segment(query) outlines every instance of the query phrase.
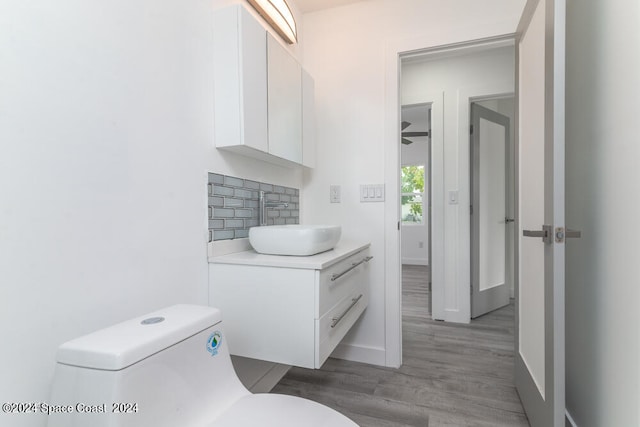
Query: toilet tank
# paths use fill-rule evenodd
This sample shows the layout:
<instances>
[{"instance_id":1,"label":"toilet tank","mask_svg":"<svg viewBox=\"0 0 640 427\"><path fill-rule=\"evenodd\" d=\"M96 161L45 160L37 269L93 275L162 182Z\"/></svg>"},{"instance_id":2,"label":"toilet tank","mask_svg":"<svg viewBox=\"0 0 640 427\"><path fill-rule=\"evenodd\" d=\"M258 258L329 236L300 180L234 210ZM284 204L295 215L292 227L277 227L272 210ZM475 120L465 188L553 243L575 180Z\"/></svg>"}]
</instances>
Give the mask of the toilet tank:
<instances>
[{"instance_id":1,"label":"toilet tank","mask_svg":"<svg viewBox=\"0 0 640 427\"><path fill-rule=\"evenodd\" d=\"M194 305L177 305L130 320L65 343L58 350L50 403L44 409L49 411L48 427L95 427L199 426L208 424L220 413L240 397L249 394L235 374L228 351L226 337L222 328L220 311L214 308Z\"/></svg>"}]
</instances>

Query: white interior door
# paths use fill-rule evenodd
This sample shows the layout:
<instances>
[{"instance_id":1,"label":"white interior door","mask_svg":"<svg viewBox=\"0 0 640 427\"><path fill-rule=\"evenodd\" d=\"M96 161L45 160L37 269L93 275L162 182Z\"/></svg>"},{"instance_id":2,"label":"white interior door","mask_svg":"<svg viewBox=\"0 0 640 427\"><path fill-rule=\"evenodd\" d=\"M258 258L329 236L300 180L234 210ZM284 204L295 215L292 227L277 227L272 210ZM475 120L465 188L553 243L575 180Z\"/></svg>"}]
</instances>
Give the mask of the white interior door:
<instances>
[{"instance_id":1,"label":"white interior door","mask_svg":"<svg viewBox=\"0 0 640 427\"><path fill-rule=\"evenodd\" d=\"M564 360L564 92L564 34L565 0L528 0L519 30L518 53L518 115L517 175L518 183L517 224L518 236L516 261L518 284L516 292L516 385L531 426L557 427L564 426L565 411Z\"/></svg>"},{"instance_id":2,"label":"white interior door","mask_svg":"<svg viewBox=\"0 0 640 427\"><path fill-rule=\"evenodd\" d=\"M509 304L510 290L507 281L507 227L510 223L507 217L507 169L510 157L510 119L505 116L475 103L471 103L471 112L472 131L471 140L471 183L472 201L471 224L471 317L475 318Z\"/></svg>"}]
</instances>

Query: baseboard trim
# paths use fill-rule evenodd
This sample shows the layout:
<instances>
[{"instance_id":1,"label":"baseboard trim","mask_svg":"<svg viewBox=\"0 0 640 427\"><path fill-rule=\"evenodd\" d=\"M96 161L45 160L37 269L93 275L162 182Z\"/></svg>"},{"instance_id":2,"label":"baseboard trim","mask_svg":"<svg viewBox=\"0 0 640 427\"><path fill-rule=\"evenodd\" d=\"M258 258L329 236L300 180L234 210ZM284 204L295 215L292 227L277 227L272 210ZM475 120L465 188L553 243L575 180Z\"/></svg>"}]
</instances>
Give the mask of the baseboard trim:
<instances>
[{"instance_id":1,"label":"baseboard trim","mask_svg":"<svg viewBox=\"0 0 640 427\"><path fill-rule=\"evenodd\" d=\"M345 344L343 343L338 345L331 355L331 357L340 359L381 366L385 366L386 360L386 353L384 348L376 347L362 346L351 344Z\"/></svg>"}]
</instances>

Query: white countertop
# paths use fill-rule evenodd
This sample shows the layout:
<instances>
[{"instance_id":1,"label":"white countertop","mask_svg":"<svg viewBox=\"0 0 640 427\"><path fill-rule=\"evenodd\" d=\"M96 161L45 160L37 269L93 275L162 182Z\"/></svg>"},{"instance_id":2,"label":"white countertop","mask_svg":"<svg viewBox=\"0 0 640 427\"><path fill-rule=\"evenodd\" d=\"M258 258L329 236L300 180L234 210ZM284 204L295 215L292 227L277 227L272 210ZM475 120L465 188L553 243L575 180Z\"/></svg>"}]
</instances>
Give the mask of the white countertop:
<instances>
[{"instance_id":1,"label":"white countertop","mask_svg":"<svg viewBox=\"0 0 640 427\"><path fill-rule=\"evenodd\" d=\"M286 256L261 254L252 249L250 250L232 253L225 255L209 257L209 262L216 264L224 264L247 265L276 267L320 270L338 262L360 251L369 247L370 243L365 244L352 242L339 242L334 249L311 256Z\"/></svg>"}]
</instances>

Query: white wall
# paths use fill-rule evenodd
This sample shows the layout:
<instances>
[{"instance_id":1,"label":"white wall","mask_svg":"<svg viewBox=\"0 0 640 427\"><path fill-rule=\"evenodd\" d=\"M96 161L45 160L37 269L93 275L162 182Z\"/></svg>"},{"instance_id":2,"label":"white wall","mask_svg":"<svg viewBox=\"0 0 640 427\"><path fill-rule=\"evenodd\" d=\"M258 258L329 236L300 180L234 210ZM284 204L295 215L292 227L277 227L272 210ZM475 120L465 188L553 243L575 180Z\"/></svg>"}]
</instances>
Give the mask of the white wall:
<instances>
[{"instance_id":1,"label":"white wall","mask_svg":"<svg viewBox=\"0 0 640 427\"><path fill-rule=\"evenodd\" d=\"M433 184L443 184L445 199L432 199L433 210L444 210L444 234L433 233L433 248L444 247L444 266L434 262L432 288L434 297L433 318L467 323L470 318L469 284L470 280L470 240L469 133L469 98L491 94L502 94L514 91L514 48L510 46L432 60L427 57L423 60L413 59L403 62L401 91L403 105L429 101L432 93L442 93L444 98L444 122L432 122L432 128L443 128L444 140L434 139L433 144L442 146L444 151L443 166L443 176L433 176ZM447 198L450 191L458 191L458 204L450 204Z\"/></svg>"},{"instance_id":2,"label":"white wall","mask_svg":"<svg viewBox=\"0 0 640 427\"><path fill-rule=\"evenodd\" d=\"M397 138L385 136L398 126L397 61L398 52L515 32L524 2L507 0L441 2L434 0L404 0L401 7L394 0L372 0L304 15L304 64L315 77L316 86L318 145L318 169L305 174L304 198L307 203L302 218L304 222L331 222L343 225L344 238L371 241L373 257L370 305L356 329L345 340L354 350L361 349L360 359L382 364L399 365L399 252L396 225L399 218L397 192L399 159ZM386 203L358 203L358 184L387 182ZM342 204L329 204L329 184L342 184ZM393 354L384 354L388 347Z\"/></svg>"},{"instance_id":3,"label":"white wall","mask_svg":"<svg viewBox=\"0 0 640 427\"><path fill-rule=\"evenodd\" d=\"M426 224L422 225L416 225L412 224L408 225L403 224L401 228L402 250L402 264L413 265L420 265L427 266L429 261L428 256L428 228ZM424 216L425 222L427 217Z\"/></svg>"},{"instance_id":4,"label":"white wall","mask_svg":"<svg viewBox=\"0 0 640 427\"><path fill-rule=\"evenodd\" d=\"M582 230L582 238L568 241L566 251L566 408L580 427L603 426L639 426L640 421L640 313L638 306L640 295L637 266L639 261L640 173L638 166L640 147L636 125L640 104L640 3L632 1L570 0L568 4L567 18L566 193L566 227Z\"/></svg>"},{"instance_id":5,"label":"white wall","mask_svg":"<svg viewBox=\"0 0 640 427\"><path fill-rule=\"evenodd\" d=\"M174 0L89 2L66 0L56 2L7 0L0 2L0 204L0 330L3 340L0 358L0 402L48 401L56 349L63 341L173 303L207 303L207 170L301 188L302 171L278 167L213 149L211 21L212 9L230 1L183 1ZM43 426L47 420L39 415L0 415L0 425Z\"/></svg>"}]
</instances>

